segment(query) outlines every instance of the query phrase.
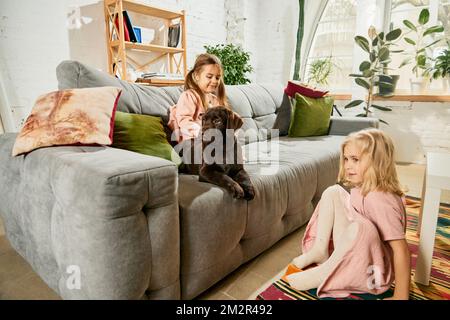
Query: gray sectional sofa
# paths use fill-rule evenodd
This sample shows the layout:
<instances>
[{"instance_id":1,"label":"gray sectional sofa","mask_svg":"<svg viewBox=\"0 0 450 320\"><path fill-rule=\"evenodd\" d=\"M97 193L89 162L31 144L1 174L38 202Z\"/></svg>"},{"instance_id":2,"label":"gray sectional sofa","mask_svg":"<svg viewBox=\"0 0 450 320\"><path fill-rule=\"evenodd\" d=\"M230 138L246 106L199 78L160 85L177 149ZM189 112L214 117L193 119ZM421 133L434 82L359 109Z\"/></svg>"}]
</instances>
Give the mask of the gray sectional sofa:
<instances>
[{"instance_id":1,"label":"gray sectional sofa","mask_svg":"<svg viewBox=\"0 0 450 320\"><path fill-rule=\"evenodd\" d=\"M289 124L290 105L281 85L251 85L227 86L227 93L230 104L244 119L243 130L253 129L243 140L246 159L245 166L256 189L256 198L251 201L233 199L226 191L214 185L197 181L198 177L178 173L177 167L167 160L109 147L65 146L38 149L24 156L10 157L16 134L0 135L0 211L9 241L48 285L64 299L192 299L240 266L270 247L285 236L307 223L323 190L334 183L338 172L339 146L346 134L367 127L378 127L378 120L363 118L332 118L329 135L304 138L290 138L286 136ZM169 107L176 103L182 87L156 88L127 83L75 61L64 61L56 69L60 89L114 85L124 89L117 110L160 116L167 122ZM263 129L279 129L279 138L273 135L269 141ZM80 276L79 286L74 286L73 279L78 271Z\"/></svg>"}]
</instances>

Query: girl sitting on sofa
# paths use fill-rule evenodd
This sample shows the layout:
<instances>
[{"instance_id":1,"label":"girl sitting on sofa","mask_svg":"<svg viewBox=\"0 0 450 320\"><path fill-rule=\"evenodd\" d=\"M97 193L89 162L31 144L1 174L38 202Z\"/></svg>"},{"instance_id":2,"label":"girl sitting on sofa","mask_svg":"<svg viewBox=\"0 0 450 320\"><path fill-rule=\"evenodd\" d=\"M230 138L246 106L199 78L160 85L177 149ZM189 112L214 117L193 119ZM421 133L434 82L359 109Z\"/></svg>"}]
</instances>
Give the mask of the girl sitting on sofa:
<instances>
[{"instance_id":1,"label":"girl sitting on sofa","mask_svg":"<svg viewBox=\"0 0 450 320\"><path fill-rule=\"evenodd\" d=\"M219 106L227 106L227 101L225 91L225 86L223 80L223 69L219 58L211 54L200 54L197 58L193 67L186 76L185 83L185 90L181 95L176 105L170 107L170 116L168 124L169 128L173 131L173 140L180 142L196 138L201 131L202 122L201 117L207 108Z\"/></svg>"},{"instance_id":2,"label":"girl sitting on sofa","mask_svg":"<svg viewBox=\"0 0 450 320\"><path fill-rule=\"evenodd\" d=\"M316 287L318 297L346 297L351 293L363 293L380 294L388 290L395 278L395 290L392 299L408 299L411 273L409 248L405 239L406 218L403 194L399 185L394 160L394 149L392 140L381 131L376 129L368 129L351 134L346 138L341 147L340 166L337 184L326 189L321 198L306 229L302 244L303 254L294 259L293 264L301 270L313 264L319 265L306 270L288 275L286 279L293 288L300 290L308 290Z\"/></svg>"}]
</instances>

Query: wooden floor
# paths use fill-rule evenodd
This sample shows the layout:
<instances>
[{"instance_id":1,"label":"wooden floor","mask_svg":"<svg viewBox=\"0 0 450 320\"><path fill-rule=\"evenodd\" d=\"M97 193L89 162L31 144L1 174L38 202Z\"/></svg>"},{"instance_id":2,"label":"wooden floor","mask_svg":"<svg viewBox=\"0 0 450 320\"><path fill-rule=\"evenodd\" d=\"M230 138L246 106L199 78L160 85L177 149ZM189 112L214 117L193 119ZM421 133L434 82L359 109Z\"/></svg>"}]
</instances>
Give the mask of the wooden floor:
<instances>
[{"instance_id":1,"label":"wooden floor","mask_svg":"<svg viewBox=\"0 0 450 320\"><path fill-rule=\"evenodd\" d=\"M289 262L300 253L299 244L305 229L305 226L280 241L276 245L241 267L197 298L211 300L253 299L259 291L267 286L275 276L281 273ZM60 299L57 295L39 278L26 261L17 254L10 246L4 234L3 226L0 219L0 300L9 299ZM424 171L424 165L413 165L399 164L397 168L401 184L407 189L407 194L420 198ZM450 192L444 191L441 201L450 203Z\"/></svg>"}]
</instances>

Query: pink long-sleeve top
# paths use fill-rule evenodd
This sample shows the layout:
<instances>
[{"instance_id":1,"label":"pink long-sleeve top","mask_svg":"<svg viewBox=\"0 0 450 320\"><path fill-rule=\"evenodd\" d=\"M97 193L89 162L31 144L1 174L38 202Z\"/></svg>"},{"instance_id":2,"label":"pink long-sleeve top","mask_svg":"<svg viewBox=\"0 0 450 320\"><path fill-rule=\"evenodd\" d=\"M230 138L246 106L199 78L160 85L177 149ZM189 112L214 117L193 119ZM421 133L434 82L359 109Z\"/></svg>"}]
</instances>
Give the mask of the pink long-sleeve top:
<instances>
[{"instance_id":1,"label":"pink long-sleeve top","mask_svg":"<svg viewBox=\"0 0 450 320\"><path fill-rule=\"evenodd\" d=\"M203 114L206 110L203 106L201 98L194 90L190 89L183 92L179 98L178 103L170 108L170 115L168 125L173 132L175 139L179 142L197 137L201 130L202 121L201 118ZM210 107L215 107L220 105L219 99L214 94L209 94L207 97L207 101Z\"/></svg>"}]
</instances>

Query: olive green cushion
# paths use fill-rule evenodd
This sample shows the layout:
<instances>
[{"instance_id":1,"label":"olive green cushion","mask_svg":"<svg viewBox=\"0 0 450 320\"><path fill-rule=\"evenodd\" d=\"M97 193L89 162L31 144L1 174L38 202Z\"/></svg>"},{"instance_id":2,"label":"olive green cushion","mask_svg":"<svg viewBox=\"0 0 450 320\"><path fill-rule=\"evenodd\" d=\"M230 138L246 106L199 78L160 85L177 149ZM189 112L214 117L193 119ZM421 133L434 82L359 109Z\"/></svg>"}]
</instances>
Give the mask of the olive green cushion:
<instances>
[{"instance_id":1,"label":"olive green cushion","mask_svg":"<svg viewBox=\"0 0 450 320\"><path fill-rule=\"evenodd\" d=\"M146 115L125 113L126 112L116 112L115 116L114 127L113 142L112 147L124 149L152 156L163 158L171 161L179 165L181 164L181 159L172 147L167 140L162 121L160 117Z\"/></svg>"},{"instance_id":2,"label":"olive green cushion","mask_svg":"<svg viewBox=\"0 0 450 320\"><path fill-rule=\"evenodd\" d=\"M296 92L288 135L291 137L303 137L312 136L327 135L329 130L330 120L334 99L328 96L320 98L312 98L304 96Z\"/></svg>"}]
</instances>

